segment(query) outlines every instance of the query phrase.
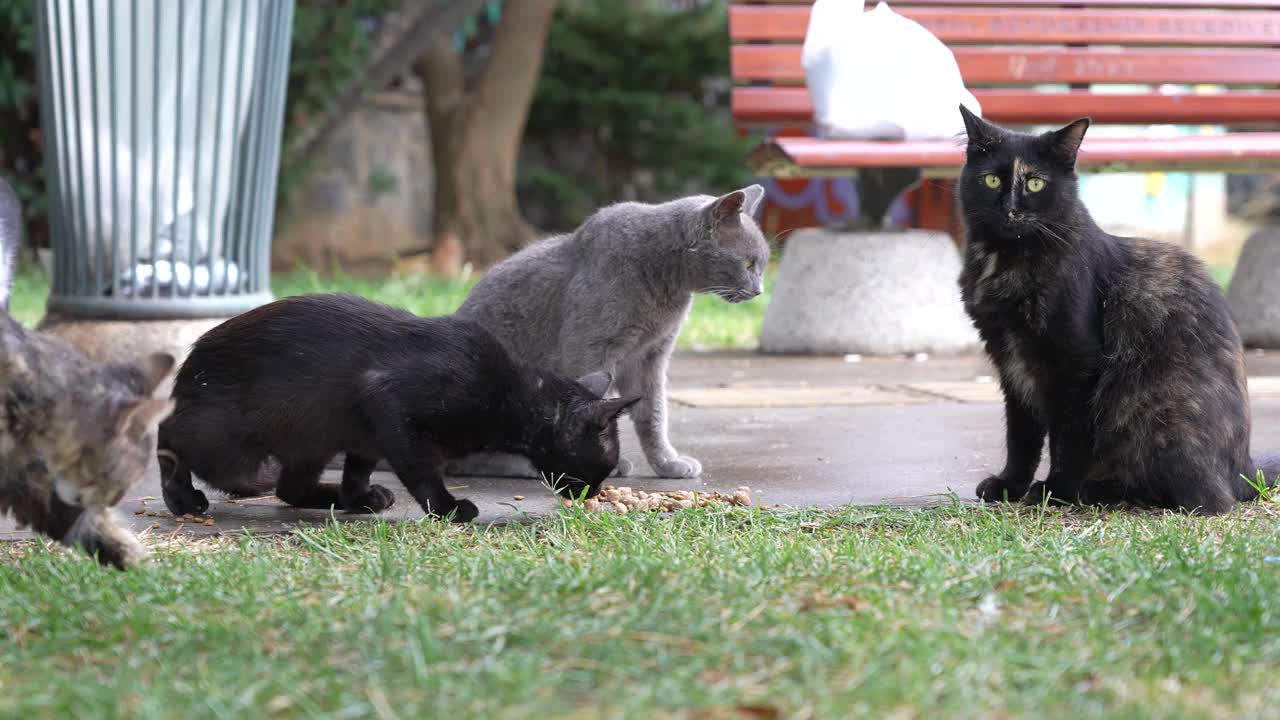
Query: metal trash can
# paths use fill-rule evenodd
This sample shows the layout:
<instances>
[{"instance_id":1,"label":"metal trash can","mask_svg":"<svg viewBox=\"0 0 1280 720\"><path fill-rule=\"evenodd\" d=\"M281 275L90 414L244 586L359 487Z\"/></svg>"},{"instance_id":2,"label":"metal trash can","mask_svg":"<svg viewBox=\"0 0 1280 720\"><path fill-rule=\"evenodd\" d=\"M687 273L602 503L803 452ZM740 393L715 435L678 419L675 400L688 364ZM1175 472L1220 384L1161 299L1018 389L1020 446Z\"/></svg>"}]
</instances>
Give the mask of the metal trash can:
<instances>
[{"instance_id":1,"label":"metal trash can","mask_svg":"<svg viewBox=\"0 0 1280 720\"><path fill-rule=\"evenodd\" d=\"M37 0L38 82L54 258L48 313L59 316L126 320L226 317L270 301L270 253L294 0Z\"/></svg>"}]
</instances>

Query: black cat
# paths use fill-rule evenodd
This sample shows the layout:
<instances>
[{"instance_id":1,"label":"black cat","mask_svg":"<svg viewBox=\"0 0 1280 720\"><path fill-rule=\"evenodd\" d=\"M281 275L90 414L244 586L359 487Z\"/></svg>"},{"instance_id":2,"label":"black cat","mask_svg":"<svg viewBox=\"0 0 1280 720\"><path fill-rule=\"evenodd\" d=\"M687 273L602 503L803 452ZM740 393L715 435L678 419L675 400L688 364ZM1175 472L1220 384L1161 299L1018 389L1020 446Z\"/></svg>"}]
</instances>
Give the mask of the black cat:
<instances>
[{"instance_id":1,"label":"black cat","mask_svg":"<svg viewBox=\"0 0 1280 720\"><path fill-rule=\"evenodd\" d=\"M969 234L960 284L963 300L997 369L1005 397L1008 457L1003 471L979 484L978 496L985 500L1024 498L1034 504L1048 495L1072 503L1124 502L1219 514L1258 494L1242 476L1253 478L1257 465L1249 458L1250 414L1241 342L1221 290L1194 256L1168 243L1112 236L1098 227L1078 197L1074 162L1090 120L1080 119L1059 130L1037 135L1014 132L985 122L961 106L968 133L967 158L959 184L960 203ZM1047 432L1051 467L1045 481L1032 484ZM1271 477L1279 467L1270 462L1265 469Z\"/></svg>"},{"instance_id":2,"label":"black cat","mask_svg":"<svg viewBox=\"0 0 1280 720\"><path fill-rule=\"evenodd\" d=\"M514 363L502 346L478 324L455 317L422 317L351 295L309 295L282 299L231 319L200 337L178 374L173 392L175 411L160 427L158 442L165 503L174 514L204 512L208 499L191 485L193 472L207 484L232 495L262 494L274 484L276 496L293 506L377 513L393 504L391 491L369 482L374 465L384 457L427 514L466 522L478 515L474 503L456 499L446 490L441 471L444 460L484 450L523 454L559 485L563 496L594 495L619 461L616 418L637 399L602 399L612 379L602 371L574 380ZM341 451L347 455L341 485L318 482L328 460ZM278 479L262 480L259 470L269 456L282 465Z\"/></svg>"}]
</instances>

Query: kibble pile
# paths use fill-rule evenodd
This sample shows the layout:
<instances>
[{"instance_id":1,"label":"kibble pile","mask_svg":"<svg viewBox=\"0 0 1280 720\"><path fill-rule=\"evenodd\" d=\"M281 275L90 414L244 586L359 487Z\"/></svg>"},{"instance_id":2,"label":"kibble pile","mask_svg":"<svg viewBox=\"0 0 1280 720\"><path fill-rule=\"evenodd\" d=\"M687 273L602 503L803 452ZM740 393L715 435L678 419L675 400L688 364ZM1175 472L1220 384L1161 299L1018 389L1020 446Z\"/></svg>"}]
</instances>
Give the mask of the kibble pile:
<instances>
[{"instance_id":1,"label":"kibble pile","mask_svg":"<svg viewBox=\"0 0 1280 720\"><path fill-rule=\"evenodd\" d=\"M596 497L583 501L584 508L589 511L612 510L619 513L650 511L668 512L683 509L721 505L726 506L751 506L753 502L750 488L746 486L738 487L734 493L727 494L716 491L709 492L685 490L650 492L635 490L627 486L605 486ZM562 499L562 504L569 506L573 502Z\"/></svg>"},{"instance_id":2,"label":"kibble pile","mask_svg":"<svg viewBox=\"0 0 1280 720\"><path fill-rule=\"evenodd\" d=\"M142 498L143 507L134 510L134 514L142 516L163 518L167 518L172 520L174 524L179 525L187 524L194 525L214 526L216 523L212 517L206 517L196 516L188 513L181 516L173 516L166 512L158 512L146 509L146 500L154 498ZM149 526L153 529L159 529L162 525L158 522L154 522Z\"/></svg>"}]
</instances>

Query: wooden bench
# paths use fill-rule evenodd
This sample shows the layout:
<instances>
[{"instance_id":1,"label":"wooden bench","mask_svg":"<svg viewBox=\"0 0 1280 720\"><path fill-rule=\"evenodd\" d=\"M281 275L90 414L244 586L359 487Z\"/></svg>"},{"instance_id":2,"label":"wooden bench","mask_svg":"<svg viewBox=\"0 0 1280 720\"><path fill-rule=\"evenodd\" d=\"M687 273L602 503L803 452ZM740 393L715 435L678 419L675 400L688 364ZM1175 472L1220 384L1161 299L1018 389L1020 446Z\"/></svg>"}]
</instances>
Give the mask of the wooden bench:
<instances>
[{"instance_id":1,"label":"wooden bench","mask_svg":"<svg viewBox=\"0 0 1280 720\"><path fill-rule=\"evenodd\" d=\"M900 0L891 4L895 11L925 26L953 50L963 77L981 104L985 118L1009 126L1061 124L1087 114L1097 125L1212 125L1228 127L1228 133L1160 138L1087 136L1078 158L1082 171L1252 171L1280 169L1280 0L962 0ZM740 128L769 130L772 136L752 151L747 164L761 177L858 176L866 220L877 223L894 198L922 176L953 178L963 163L963 145L954 140L887 142L819 139L811 136L812 106L800 59L811 3L804 0L758 0L732 3L730 10L732 112ZM1160 92L1161 86L1191 86L1195 91Z\"/></svg>"}]
</instances>

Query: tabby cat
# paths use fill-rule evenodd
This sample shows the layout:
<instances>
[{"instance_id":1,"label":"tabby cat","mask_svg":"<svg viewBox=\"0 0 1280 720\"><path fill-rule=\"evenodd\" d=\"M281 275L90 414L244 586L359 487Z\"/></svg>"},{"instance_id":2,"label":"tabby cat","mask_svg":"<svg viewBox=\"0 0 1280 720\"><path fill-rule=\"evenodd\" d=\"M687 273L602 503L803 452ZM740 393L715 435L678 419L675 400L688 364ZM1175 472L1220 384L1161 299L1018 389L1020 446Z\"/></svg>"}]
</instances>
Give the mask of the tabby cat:
<instances>
[{"instance_id":1,"label":"tabby cat","mask_svg":"<svg viewBox=\"0 0 1280 720\"><path fill-rule=\"evenodd\" d=\"M0 306L6 311L0 314L0 387L4 403L0 413L0 513L10 513L22 524L70 546L80 546L102 562L122 569L146 556L144 548L130 531L120 525L111 508L143 477L155 447L156 426L172 410L169 400L150 398L153 391L173 369L174 357L161 353L149 355L135 365L102 364L91 361L60 338L27 331L7 313L20 235L21 208L10 186L0 178Z\"/></svg>"}]
</instances>

